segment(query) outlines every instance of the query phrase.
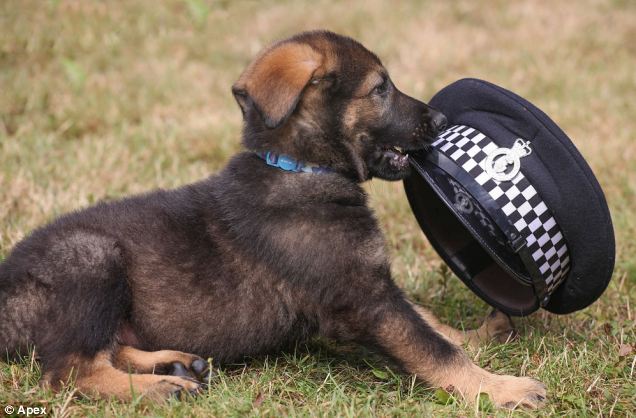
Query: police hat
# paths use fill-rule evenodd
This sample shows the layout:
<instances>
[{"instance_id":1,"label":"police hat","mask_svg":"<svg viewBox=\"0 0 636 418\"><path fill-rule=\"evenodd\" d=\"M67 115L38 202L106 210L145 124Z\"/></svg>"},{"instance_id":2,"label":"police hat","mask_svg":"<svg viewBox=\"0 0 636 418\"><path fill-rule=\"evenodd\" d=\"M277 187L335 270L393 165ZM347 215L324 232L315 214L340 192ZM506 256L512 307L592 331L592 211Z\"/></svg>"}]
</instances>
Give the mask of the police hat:
<instances>
[{"instance_id":1,"label":"police hat","mask_svg":"<svg viewBox=\"0 0 636 418\"><path fill-rule=\"evenodd\" d=\"M430 149L410 156L414 174L403 182L410 205L422 229L435 249L458 277L472 290L489 304L511 315L527 315L542 307L551 312L563 314L584 308L596 300L607 287L614 268L615 246L611 217L604 195L589 166L564 132L544 113L526 100L507 90L482 80L462 79L444 88L432 98L429 104L445 114L450 126L438 136Z\"/></svg>"}]
</instances>

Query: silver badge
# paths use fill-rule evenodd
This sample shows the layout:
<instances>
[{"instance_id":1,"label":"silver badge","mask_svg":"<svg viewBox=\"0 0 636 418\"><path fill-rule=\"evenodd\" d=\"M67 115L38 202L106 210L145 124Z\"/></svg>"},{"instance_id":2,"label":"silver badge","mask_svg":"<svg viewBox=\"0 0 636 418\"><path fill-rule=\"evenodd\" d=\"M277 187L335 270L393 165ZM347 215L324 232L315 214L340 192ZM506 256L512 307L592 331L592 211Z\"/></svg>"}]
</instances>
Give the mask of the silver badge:
<instances>
[{"instance_id":1,"label":"silver badge","mask_svg":"<svg viewBox=\"0 0 636 418\"><path fill-rule=\"evenodd\" d=\"M520 167L520 159L530 154L532 151L530 147L530 141L525 141L518 137L511 148L496 148L487 156L484 162L484 169L495 181L508 181L512 179L519 173Z\"/></svg>"}]
</instances>

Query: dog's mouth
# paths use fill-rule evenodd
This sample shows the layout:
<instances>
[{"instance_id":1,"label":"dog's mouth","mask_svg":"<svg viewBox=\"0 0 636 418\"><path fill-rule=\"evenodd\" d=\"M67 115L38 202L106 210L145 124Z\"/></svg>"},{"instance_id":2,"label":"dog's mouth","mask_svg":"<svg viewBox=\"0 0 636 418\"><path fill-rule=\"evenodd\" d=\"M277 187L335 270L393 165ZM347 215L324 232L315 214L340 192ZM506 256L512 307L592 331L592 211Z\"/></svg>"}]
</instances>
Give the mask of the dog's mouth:
<instances>
[{"instance_id":1,"label":"dog's mouth","mask_svg":"<svg viewBox=\"0 0 636 418\"><path fill-rule=\"evenodd\" d=\"M410 155L428 151L430 148L430 144L425 143L415 147L408 147L408 148L400 146L384 146L380 148L381 159L389 163L390 166L397 168L402 168L408 166L409 156Z\"/></svg>"},{"instance_id":2,"label":"dog's mouth","mask_svg":"<svg viewBox=\"0 0 636 418\"><path fill-rule=\"evenodd\" d=\"M408 151L401 147L395 146L391 146L389 147L384 147L381 151L382 155L382 159L386 161L391 165L397 168L400 168L408 165L408 160L409 156Z\"/></svg>"},{"instance_id":3,"label":"dog's mouth","mask_svg":"<svg viewBox=\"0 0 636 418\"><path fill-rule=\"evenodd\" d=\"M430 144L422 142L421 143L409 144L409 146L385 145L376 146L371 154L367 164L371 176L391 181L398 180L408 177L411 171L409 156L421 152L425 152L430 149Z\"/></svg>"}]
</instances>

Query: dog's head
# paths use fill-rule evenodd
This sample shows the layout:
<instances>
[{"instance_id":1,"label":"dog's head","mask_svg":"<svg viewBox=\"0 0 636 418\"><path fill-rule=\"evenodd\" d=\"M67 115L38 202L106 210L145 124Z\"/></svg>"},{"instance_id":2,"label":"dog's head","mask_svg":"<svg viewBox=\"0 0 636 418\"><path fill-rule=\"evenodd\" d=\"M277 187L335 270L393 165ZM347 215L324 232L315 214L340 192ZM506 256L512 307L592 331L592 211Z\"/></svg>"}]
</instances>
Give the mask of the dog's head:
<instances>
[{"instance_id":1,"label":"dog's head","mask_svg":"<svg viewBox=\"0 0 636 418\"><path fill-rule=\"evenodd\" d=\"M242 140L248 149L261 152L272 151L329 168L360 181L377 177L389 180L403 179L411 171L405 152L425 148L447 122L444 116L424 103L405 95L396 88L378 57L357 42L347 37L324 31L305 32L275 44L262 52L247 68L234 85L232 91L242 110L245 122Z\"/></svg>"}]
</instances>

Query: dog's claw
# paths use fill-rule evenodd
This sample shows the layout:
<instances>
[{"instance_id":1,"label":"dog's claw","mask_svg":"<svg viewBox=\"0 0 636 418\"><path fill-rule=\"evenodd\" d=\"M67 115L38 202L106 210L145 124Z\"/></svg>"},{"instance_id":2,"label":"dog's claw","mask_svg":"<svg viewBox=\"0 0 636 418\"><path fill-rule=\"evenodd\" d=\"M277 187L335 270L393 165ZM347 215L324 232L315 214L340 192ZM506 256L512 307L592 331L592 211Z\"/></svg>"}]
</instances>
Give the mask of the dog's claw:
<instances>
[{"instance_id":1,"label":"dog's claw","mask_svg":"<svg viewBox=\"0 0 636 418\"><path fill-rule=\"evenodd\" d=\"M211 384L213 379L218 375L214 372L208 369L205 373L199 376L199 381L205 386L207 386Z\"/></svg>"},{"instance_id":2,"label":"dog's claw","mask_svg":"<svg viewBox=\"0 0 636 418\"><path fill-rule=\"evenodd\" d=\"M186 390L187 389L183 388L175 389L172 393L172 397L180 401L185 399L189 396L197 396L200 392L200 387L196 387L198 388Z\"/></svg>"}]
</instances>

